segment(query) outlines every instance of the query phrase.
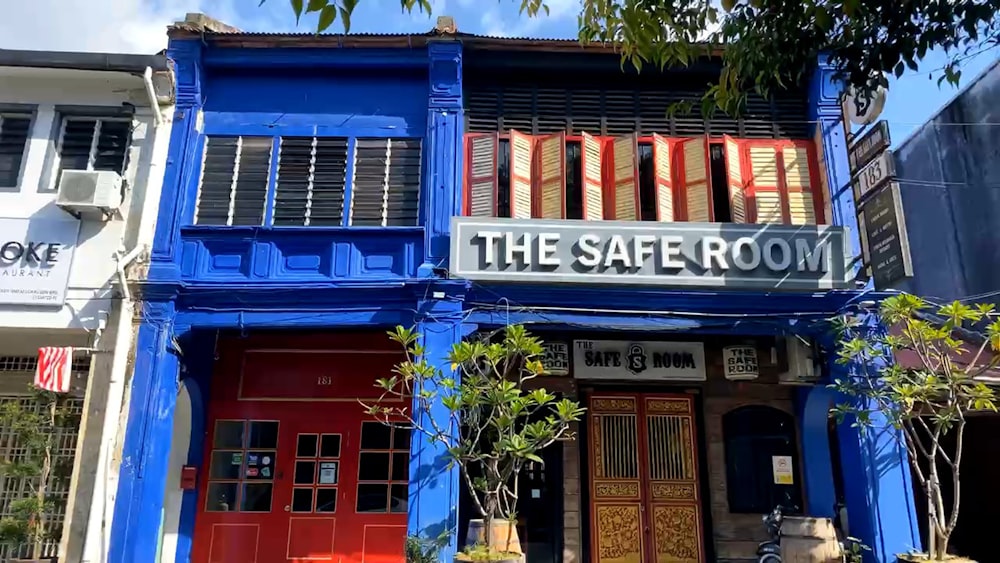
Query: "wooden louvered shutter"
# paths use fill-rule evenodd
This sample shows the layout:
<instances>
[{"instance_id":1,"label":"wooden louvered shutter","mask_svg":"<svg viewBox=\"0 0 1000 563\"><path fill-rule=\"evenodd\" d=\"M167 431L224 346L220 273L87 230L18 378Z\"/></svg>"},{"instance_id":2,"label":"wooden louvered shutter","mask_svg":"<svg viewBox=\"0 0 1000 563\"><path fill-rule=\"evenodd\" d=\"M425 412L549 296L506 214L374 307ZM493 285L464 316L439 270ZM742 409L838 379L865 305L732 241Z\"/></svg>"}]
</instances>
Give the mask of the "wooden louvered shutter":
<instances>
[{"instance_id":1,"label":"wooden louvered shutter","mask_svg":"<svg viewBox=\"0 0 1000 563\"><path fill-rule=\"evenodd\" d=\"M583 177L583 204L582 219L587 220L603 220L602 155L601 141L586 133L582 133L581 153Z\"/></svg>"},{"instance_id":2,"label":"wooden louvered shutter","mask_svg":"<svg viewBox=\"0 0 1000 563\"><path fill-rule=\"evenodd\" d=\"M8 115L0 114L0 187L17 187L19 180L25 148L29 140L32 121L31 115Z\"/></svg>"},{"instance_id":3,"label":"wooden louvered shutter","mask_svg":"<svg viewBox=\"0 0 1000 563\"><path fill-rule=\"evenodd\" d=\"M268 137L219 137L211 136L206 139L201 179L195 208L195 225L258 226L263 224L270 170L272 139Z\"/></svg>"},{"instance_id":4,"label":"wooden louvered shutter","mask_svg":"<svg viewBox=\"0 0 1000 563\"><path fill-rule=\"evenodd\" d=\"M747 148L751 188L750 203L751 218L753 223L785 223L781 193L781 188L779 175L778 148L776 144L754 142Z\"/></svg>"},{"instance_id":5,"label":"wooden louvered shutter","mask_svg":"<svg viewBox=\"0 0 1000 563\"><path fill-rule=\"evenodd\" d=\"M742 171L742 153L740 141L728 136L724 136L723 146L726 165L728 191L732 223L748 223L746 185Z\"/></svg>"},{"instance_id":6,"label":"wooden louvered shutter","mask_svg":"<svg viewBox=\"0 0 1000 563\"><path fill-rule=\"evenodd\" d=\"M464 202L465 215L475 217L496 217L498 179L497 174L499 139L498 133L493 133L471 134L466 135L466 160L465 164L466 172Z\"/></svg>"},{"instance_id":7,"label":"wooden louvered shutter","mask_svg":"<svg viewBox=\"0 0 1000 563\"><path fill-rule=\"evenodd\" d=\"M273 218L273 226L341 226L343 222L343 212L348 140L342 137L282 137L280 141Z\"/></svg>"},{"instance_id":8,"label":"wooden louvered shutter","mask_svg":"<svg viewBox=\"0 0 1000 563\"><path fill-rule=\"evenodd\" d=\"M532 167L534 147L532 137L511 129L510 134L510 217L516 219L530 219L532 215Z\"/></svg>"},{"instance_id":9,"label":"wooden louvered shutter","mask_svg":"<svg viewBox=\"0 0 1000 563\"><path fill-rule=\"evenodd\" d=\"M614 138L612 145L612 163L610 192L613 197L612 211L614 220L635 221L641 219L639 200L638 171L638 155L637 138L635 134Z\"/></svg>"},{"instance_id":10,"label":"wooden louvered shutter","mask_svg":"<svg viewBox=\"0 0 1000 563\"><path fill-rule=\"evenodd\" d=\"M788 222L795 225L822 224L822 204L821 199L818 195L818 181L814 181L810 164L815 161L811 157L812 148L808 142L782 146L782 169L787 196Z\"/></svg>"},{"instance_id":11,"label":"wooden louvered shutter","mask_svg":"<svg viewBox=\"0 0 1000 563\"><path fill-rule=\"evenodd\" d=\"M549 219L564 219L566 214L565 201L566 170L565 163L565 137L563 132L536 138L535 156L537 163L535 178L537 209L535 214L540 218Z\"/></svg>"},{"instance_id":12,"label":"wooden louvered shutter","mask_svg":"<svg viewBox=\"0 0 1000 563\"><path fill-rule=\"evenodd\" d=\"M679 142L679 154L683 170L681 185L678 191L685 209L685 219L689 222L711 222L713 218L713 206L710 179L708 140L706 136L690 139L686 139Z\"/></svg>"},{"instance_id":13,"label":"wooden louvered shutter","mask_svg":"<svg viewBox=\"0 0 1000 563\"><path fill-rule=\"evenodd\" d=\"M656 217L659 222L672 222L677 218L675 209L672 170L672 150L670 141L654 133L653 138L653 158L656 206Z\"/></svg>"}]
</instances>

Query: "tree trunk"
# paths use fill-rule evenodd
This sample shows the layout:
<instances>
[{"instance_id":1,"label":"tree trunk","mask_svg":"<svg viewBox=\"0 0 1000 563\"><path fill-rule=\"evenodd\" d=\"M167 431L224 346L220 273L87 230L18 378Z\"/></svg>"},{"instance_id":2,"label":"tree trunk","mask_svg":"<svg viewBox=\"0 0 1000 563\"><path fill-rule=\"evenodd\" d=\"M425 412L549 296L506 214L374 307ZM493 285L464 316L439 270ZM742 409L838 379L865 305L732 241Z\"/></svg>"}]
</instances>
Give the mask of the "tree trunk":
<instances>
[{"instance_id":1,"label":"tree trunk","mask_svg":"<svg viewBox=\"0 0 1000 563\"><path fill-rule=\"evenodd\" d=\"M56 420L56 399L49 404L49 433L46 437L41 469L39 477L39 484L35 494L38 504L33 538L32 555L34 559L40 559L44 548L44 535L47 525L45 511L45 502L47 495L48 482L52 471L52 450Z\"/></svg>"}]
</instances>

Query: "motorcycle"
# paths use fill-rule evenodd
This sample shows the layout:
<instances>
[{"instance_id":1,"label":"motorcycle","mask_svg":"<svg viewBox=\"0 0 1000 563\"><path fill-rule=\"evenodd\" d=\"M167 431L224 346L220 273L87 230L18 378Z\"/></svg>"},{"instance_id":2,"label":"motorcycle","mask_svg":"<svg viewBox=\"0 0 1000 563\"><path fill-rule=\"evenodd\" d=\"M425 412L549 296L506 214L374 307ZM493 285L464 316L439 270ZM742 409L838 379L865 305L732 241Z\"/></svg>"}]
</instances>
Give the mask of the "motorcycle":
<instances>
[{"instance_id":1,"label":"motorcycle","mask_svg":"<svg viewBox=\"0 0 1000 563\"><path fill-rule=\"evenodd\" d=\"M781 526L783 519L782 506L777 506L768 514L763 516L762 520L770 538L769 540L759 543L757 550L758 563L782 563L780 542Z\"/></svg>"}]
</instances>

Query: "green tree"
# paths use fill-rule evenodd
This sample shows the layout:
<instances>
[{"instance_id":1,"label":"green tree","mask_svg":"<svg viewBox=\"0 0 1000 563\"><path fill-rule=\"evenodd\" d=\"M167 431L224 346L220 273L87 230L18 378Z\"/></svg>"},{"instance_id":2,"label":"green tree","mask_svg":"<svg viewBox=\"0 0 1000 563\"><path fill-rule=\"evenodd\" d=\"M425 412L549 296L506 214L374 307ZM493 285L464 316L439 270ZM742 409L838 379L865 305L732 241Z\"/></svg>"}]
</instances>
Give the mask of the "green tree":
<instances>
[{"instance_id":1,"label":"green tree","mask_svg":"<svg viewBox=\"0 0 1000 563\"><path fill-rule=\"evenodd\" d=\"M463 481L483 522L486 545L468 546L463 558L474 561L508 560L518 498L518 479L526 462L542 462L538 453L558 440L570 438L570 425L580 420L584 410L574 401L556 398L552 393L540 388L525 390L524 384L545 372L541 363L542 343L522 326L508 326L494 341L468 341L455 344L449 352L450 369L445 370L427 361L417 333L399 326L388 335L403 347L407 358L397 366L392 377L381 379L376 384L382 394L380 400L365 405L369 414L386 424L404 424L427 437L430 443L446 449L450 464L459 467ZM496 520L506 521L506 540L500 544L501 536L491 533ZM446 413L444 417L431 417L432 410Z\"/></svg>"},{"instance_id":2,"label":"green tree","mask_svg":"<svg viewBox=\"0 0 1000 563\"><path fill-rule=\"evenodd\" d=\"M958 302L935 308L918 297L903 294L886 299L880 306L880 315L890 330L881 333L857 317L844 317L837 322L840 344L838 361L851 367L851 377L837 380L830 386L848 398L832 410L839 420L847 418L864 431L880 431L888 425L906 448L914 477L922 486L928 507L929 555L932 561L946 560L949 540L957 524L961 498L960 467L965 448L964 435L968 414L977 411L996 411L995 391L979 377L1000 363L1000 320L996 320L993 305L971 306ZM942 479L951 481L952 501L946 505L941 486ZM913 358L906 364L885 359ZM974 337L982 340L973 346L968 343ZM982 327L984 333L972 332Z\"/></svg>"},{"instance_id":3,"label":"green tree","mask_svg":"<svg viewBox=\"0 0 1000 563\"><path fill-rule=\"evenodd\" d=\"M716 51L722 45L723 70L717 83L707 86L702 105L707 111L718 107L732 113L740 111L750 90L766 96L771 92L802 81L810 74L819 53L829 53L829 60L845 82L864 95L888 84L886 76L919 70L922 58L933 49L944 48L950 57L946 66L924 70L939 77L938 83L959 84L961 62L1000 43L1000 22L996 17L1000 0L580 0L579 39L583 42L608 42L619 46L623 59L640 69L644 66L671 67L688 65L697 58ZM346 32L360 0L289 0L296 18L316 16L316 31L327 31L338 21ZM548 11L545 0L515 0L526 18L544 16ZM431 0L400 0L401 10L431 13Z\"/></svg>"}]
</instances>

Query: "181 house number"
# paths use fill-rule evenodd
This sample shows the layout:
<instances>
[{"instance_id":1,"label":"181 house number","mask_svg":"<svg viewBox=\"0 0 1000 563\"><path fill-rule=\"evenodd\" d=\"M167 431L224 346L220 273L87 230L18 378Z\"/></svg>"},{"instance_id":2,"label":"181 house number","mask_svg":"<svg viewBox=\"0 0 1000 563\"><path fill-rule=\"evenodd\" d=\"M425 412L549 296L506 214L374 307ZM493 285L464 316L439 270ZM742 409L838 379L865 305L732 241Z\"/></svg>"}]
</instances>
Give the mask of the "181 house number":
<instances>
[{"instance_id":1,"label":"181 house number","mask_svg":"<svg viewBox=\"0 0 1000 563\"><path fill-rule=\"evenodd\" d=\"M331 385L332 383L332 377L330 376L318 376L317 379L317 385L326 386Z\"/></svg>"}]
</instances>

